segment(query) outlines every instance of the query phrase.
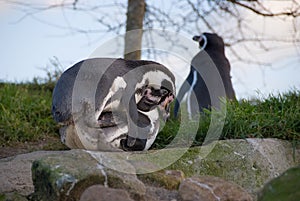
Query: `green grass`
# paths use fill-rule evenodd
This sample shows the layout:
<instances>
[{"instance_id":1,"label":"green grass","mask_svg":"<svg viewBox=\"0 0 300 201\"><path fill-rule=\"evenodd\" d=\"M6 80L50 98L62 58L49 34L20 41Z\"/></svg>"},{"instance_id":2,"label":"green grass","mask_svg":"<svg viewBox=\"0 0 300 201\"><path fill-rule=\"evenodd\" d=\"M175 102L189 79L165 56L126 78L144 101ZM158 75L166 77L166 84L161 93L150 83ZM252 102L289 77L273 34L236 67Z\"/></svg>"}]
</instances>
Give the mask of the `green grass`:
<instances>
[{"instance_id":1,"label":"green grass","mask_svg":"<svg viewBox=\"0 0 300 201\"><path fill-rule=\"evenodd\" d=\"M28 84L2 84L0 86L0 145L3 146L9 145L17 142L36 141L40 140L49 136L57 135L57 127L51 116L51 100L53 85L45 84L41 85L36 83Z\"/></svg>"},{"instance_id":2,"label":"green grass","mask_svg":"<svg viewBox=\"0 0 300 201\"><path fill-rule=\"evenodd\" d=\"M272 137L288 140L294 141L295 140L300 140L300 91L296 91L276 96L271 95L266 100L258 101L254 104L248 101L234 102L228 105L228 114L226 122L223 133L225 138L252 137L259 137L263 138ZM244 132L244 136L240 135Z\"/></svg>"},{"instance_id":3,"label":"green grass","mask_svg":"<svg viewBox=\"0 0 300 201\"><path fill-rule=\"evenodd\" d=\"M256 138L275 138L292 141L296 145L300 145L300 91L292 91L288 93L282 94L277 96L271 95L268 98L260 100L250 100L232 101L227 103L225 119L223 128L217 128L222 130L218 139L233 139ZM181 133L182 136L195 136L193 145L201 145L206 137L209 126L211 122L211 112L206 110L200 118L199 124L192 121L182 126L186 128ZM154 146L156 148L162 148L170 143L178 132L178 128L183 123L178 120L172 118L166 125L159 135ZM220 117L220 122L224 117L224 112L215 111L215 115ZM186 110L183 109L182 113L183 119L187 118ZM191 130L197 130L197 133L191 133Z\"/></svg>"},{"instance_id":4,"label":"green grass","mask_svg":"<svg viewBox=\"0 0 300 201\"><path fill-rule=\"evenodd\" d=\"M288 93L275 96L272 95L265 99L248 101L249 100L233 101L228 103L226 107L227 111L226 114L225 123L220 136L218 139L236 139L252 137L265 138L272 137L291 141L296 144L300 144L300 91L292 91ZM52 136L59 137L58 132L58 127L52 118L51 113L51 101L52 91L54 86L53 81L45 84L40 84L35 82L26 84L0 84L0 146L7 146L15 143L34 142ZM200 117L199 123L191 121L181 122L175 119L170 119L158 136L153 148L162 148L169 144L179 132L180 137L177 143L186 143L196 145L201 145L207 135L207 131L211 121L211 111L207 111ZM182 109L182 119L187 119L186 110ZM222 117L223 113L216 111L216 115Z\"/></svg>"}]
</instances>

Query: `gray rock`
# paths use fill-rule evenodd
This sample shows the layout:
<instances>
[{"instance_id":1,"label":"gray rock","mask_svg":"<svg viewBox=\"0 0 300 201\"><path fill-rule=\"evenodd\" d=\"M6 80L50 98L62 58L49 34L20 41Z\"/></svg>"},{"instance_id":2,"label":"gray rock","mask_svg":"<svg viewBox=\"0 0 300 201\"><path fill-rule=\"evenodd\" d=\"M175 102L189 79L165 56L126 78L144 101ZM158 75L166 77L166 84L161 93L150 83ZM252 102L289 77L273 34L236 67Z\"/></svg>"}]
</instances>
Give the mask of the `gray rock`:
<instances>
[{"instance_id":1,"label":"gray rock","mask_svg":"<svg viewBox=\"0 0 300 201\"><path fill-rule=\"evenodd\" d=\"M90 186L98 184L104 185L106 187L125 189L132 195L136 197L140 197L144 195L146 191L144 184L138 180L135 174L127 174L115 171L105 167L100 161L108 160L99 153L99 162L87 152L82 150L72 150L70 151L62 152L59 154L46 157L33 162L32 171L32 175L35 191L32 197L33 200L50 200L48 201L57 200L79 200L83 192ZM120 165L120 168L129 167L130 165L123 161L121 161L117 164L115 160L115 165Z\"/></svg>"},{"instance_id":2,"label":"gray rock","mask_svg":"<svg viewBox=\"0 0 300 201\"><path fill-rule=\"evenodd\" d=\"M146 194L144 198L145 201L174 201L178 200L178 191L176 190L170 190L163 188L160 187L146 186L147 192L146 190Z\"/></svg>"},{"instance_id":3,"label":"gray rock","mask_svg":"<svg viewBox=\"0 0 300 201\"><path fill-rule=\"evenodd\" d=\"M293 148L291 142L275 139L248 139L246 140L222 140L205 146L192 148L179 160L168 168L171 169L182 170L186 176L201 175L210 175L222 178L228 181L232 181L238 184L244 188L254 196L263 185L271 179L274 178L289 168L294 166L300 163L300 154L299 150L295 150L295 154L293 154Z\"/></svg>"},{"instance_id":4,"label":"gray rock","mask_svg":"<svg viewBox=\"0 0 300 201\"><path fill-rule=\"evenodd\" d=\"M216 177L208 176L203 176L201 177L194 177L185 179L180 185L179 190L179 195L182 201L219 201L223 200L234 201L252 201L251 196L243 189L239 186L235 184Z\"/></svg>"},{"instance_id":5,"label":"gray rock","mask_svg":"<svg viewBox=\"0 0 300 201\"><path fill-rule=\"evenodd\" d=\"M296 167L291 168L283 173L283 174L267 183L259 194L258 199L258 201L295 201L300 200L300 166Z\"/></svg>"},{"instance_id":6,"label":"gray rock","mask_svg":"<svg viewBox=\"0 0 300 201\"><path fill-rule=\"evenodd\" d=\"M160 153L153 151L145 152L154 154L134 154L126 152L124 160L124 153L113 152L91 152L79 150L63 151L42 151L19 155L15 157L0 159L0 193L16 192L22 195L29 195L34 191L33 182L34 181L36 191L33 198L44 200L73 198L78 201L81 195L89 186L99 184L114 188L126 190L130 195L132 199L149 200L158 200L162 199L169 200L165 194L172 192L174 193L172 199L176 196L176 189L183 178L180 169L186 177L205 175L213 175L238 184L253 195L266 183L282 173L289 168L300 164L300 155L299 149L293 150L291 143L282 140L272 139L249 139L245 140L233 140L219 141L206 146L190 148L183 157L176 161L186 149L182 148L171 148L158 151ZM154 190L146 192L145 185L152 187ZM159 172L162 168L177 170L179 171L167 171L163 170ZM141 174L138 180L135 173ZM33 160L33 173L31 173L31 169ZM149 173L151 174L145 175L141 173Z\"/></svg>"},{"instance_id":7,"label":"gray rock","mask_svg":"<svg viewBox=\"0 0 300 201\"><path fill-rule=\"evenodd\" d=\"M47 151L39 151L30 153L18 155L14 157L5 158L0 160L0 193L14 192L18 193L22 195L28 195L33 192L34 189L32 181L31 168L32 162L37 159L51 155L60 153L61 152Z\"/></svg>"},{"instance_id":8,"label":"gray rock","mask_svg":"<svg viewBox=\"0 0 300 201\"><path fill-rule=\"evenodd\" d=\"M128 193L124 190L118 189L114 189L100 185L93 185L85 190L81 196L80 199L80 201L123 201L133 201L130 197Z\"/></svg>"}]
</instances>

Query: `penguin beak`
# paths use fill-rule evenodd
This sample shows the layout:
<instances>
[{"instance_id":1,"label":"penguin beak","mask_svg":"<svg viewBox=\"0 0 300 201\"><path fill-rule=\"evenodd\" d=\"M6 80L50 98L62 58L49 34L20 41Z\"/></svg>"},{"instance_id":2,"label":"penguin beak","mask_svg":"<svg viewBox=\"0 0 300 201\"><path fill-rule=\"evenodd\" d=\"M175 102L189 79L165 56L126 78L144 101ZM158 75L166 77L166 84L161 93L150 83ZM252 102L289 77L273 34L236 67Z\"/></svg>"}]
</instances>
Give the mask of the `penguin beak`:
<instances>
[{"instance_id":1,"label":"penguin beak","mask_svg":"<svg viewBox=\"0 0 300 201\"><path fill-rule=\"evenodd\" d=\"M207 43L207 36L206 38L205 34L201 34L200 36L194 36L193 39L194 41L198 42L199 46L200 49L204 49L206 47Z\"/></svg>"},{"instance_id":2,"label":"penguin beak","mask_svg":"<svg viewBox=\"0 0 300 201\"><path fill-rule=\"evenodd\" d=\"M197 42L200 42L203 38L200 36L202 35L198 36L194 36L192 39Z\"/></svg>"}]
</instances>

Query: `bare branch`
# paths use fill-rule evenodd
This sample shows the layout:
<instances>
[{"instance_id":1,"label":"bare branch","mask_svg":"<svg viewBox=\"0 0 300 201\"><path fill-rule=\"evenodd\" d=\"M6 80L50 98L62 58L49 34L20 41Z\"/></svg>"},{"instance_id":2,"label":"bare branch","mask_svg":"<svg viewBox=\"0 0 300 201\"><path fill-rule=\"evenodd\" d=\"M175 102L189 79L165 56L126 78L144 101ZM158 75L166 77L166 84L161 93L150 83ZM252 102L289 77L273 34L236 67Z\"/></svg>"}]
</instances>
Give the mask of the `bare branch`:
<instances>
[{"instance_id":1,"label":"bare branch","mask_svg":"<svg viewBox=\"0 0 300 201\"><path fill-rule=\"evenodd\" d=\"M254 7L251 6L241 2L242 1L234 0L227 0L227 1L240 6L249 10L255 13L256 14L266 17L284 16L289 16L296 17L300 16L299 8L298 8L294 10L283 12L273 13L270 11L267 10L269 9L264 8L262 3L256 0L249 1L251 2L255 2L263 8L265 9L262 11L259 10Z\"/></svg>"},{"instance_id":2,"label":"bare branch","mask_svg":"<svg viewBox=\"0 0 300 201\"><path fill-rule=\"evenodd\" d=\"M299 48L299 43L298 22L296 22L300 14L300 6L298 0L293 0L289 1L290 8L285 8L280 11L276 11L266 5L265 1L259 0L197 0L175 1L167 8L160 7L153 3L147 1L144 23L145 28L159 28L163 30L174 30L179 33L199 34L205 30L217 33L224 38L226 46L231 49L238 46L251 53L248 46L254 45L266 51L270 51L274 47L270 47L270 41L279 42L289 44L295 44L296 49L300 52ZM116 0L111 3L93 3L89 5L78 0L64 1L58 4L51 5L43 4L33 4L15 0L6 0L7 3L15 5L24 15L20 17L17 23L29 17L47 25L62 29L70 30L73 33L83 34L112 33L120 34L124 31L126 26L125 17L127 7L126 3ZM295 32L290 38L276 38L259 33L256 27L251 27L245 19L245 11L251 12L259 16L265 17L282 19L282 17L294 19L294 26L290 28ZM67 14L64 16L67 26L40 19L38 15L42 12L59 8L64 12L81 12L91 17L91 19L98 23L96 28L89 28L79 27L74 24L73 20L68 18ZM178 47L180 45L166 34L163 37ZM120 14L119 18L109 11L117 9ZM244 60L233 50L233 54L237 60ZM155 43L155 40L149 38L148 43ZM246 63L254 63L256 62L244 59ZM228 23L224 25L224 21L228 19ZM258 65L265 65L259 62Z\"/></svg>"},{"instance_id":3,"label":"bare branch","mask_svg":"<svg viewBox=\"0 0 300 201\"><path fill-rule=\"evenodd\" d=\"M188 3L196 14L197 14L200 19L202 19L202 20L205 24L211 31L216 32L215 30L205 18L201 13L200 15L199 9L197 9L193 3L189 0L187 0Z\"/></svg>"}]
</instances>

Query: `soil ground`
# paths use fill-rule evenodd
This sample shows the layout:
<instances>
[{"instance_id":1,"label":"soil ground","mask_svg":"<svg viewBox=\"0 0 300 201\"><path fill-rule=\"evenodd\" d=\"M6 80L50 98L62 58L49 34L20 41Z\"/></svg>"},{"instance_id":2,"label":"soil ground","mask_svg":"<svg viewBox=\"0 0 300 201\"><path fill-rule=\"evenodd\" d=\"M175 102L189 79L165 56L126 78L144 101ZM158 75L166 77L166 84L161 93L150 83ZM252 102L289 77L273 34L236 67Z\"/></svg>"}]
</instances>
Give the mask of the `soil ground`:
<instances>
[{"instance_id":1,"label":"soil ground","mask_svg":"<svg viewBox=\"0 0 300 201\"><path fill-rule=\"evenodd\" d=\"M60 137L48 137L41 140L33 142L22 142L14 143L7 146L1 147L0 148L0 158L4 158L14 156L20 154L27 153L40 150L67 150L68 148L64 145L61 142L59 138Z\"/></svg>"}]
</instances>

